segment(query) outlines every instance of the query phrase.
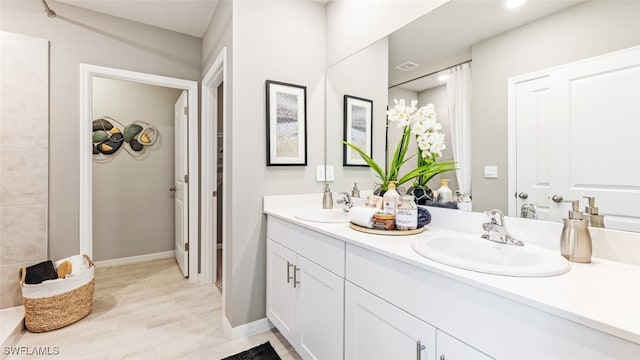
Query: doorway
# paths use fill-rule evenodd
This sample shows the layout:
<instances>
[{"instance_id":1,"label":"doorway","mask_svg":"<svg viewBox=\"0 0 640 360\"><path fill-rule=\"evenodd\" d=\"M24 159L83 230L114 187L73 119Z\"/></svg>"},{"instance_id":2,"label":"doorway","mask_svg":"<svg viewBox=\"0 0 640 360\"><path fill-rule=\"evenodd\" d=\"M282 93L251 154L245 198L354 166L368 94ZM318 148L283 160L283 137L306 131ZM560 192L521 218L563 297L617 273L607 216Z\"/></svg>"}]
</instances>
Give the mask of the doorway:
<instances>
[{"instance_id":1,"label":"doorway","mask_svg":"<svg viewBox=\"0 0 640 360\"><path fill-rule=\"evenodd\" d=\"M93 241L93 261L119 261L126 258L141 256L169 256L174 248L174 194L169 190L174 183L173 153L182 148L174 146L174 105L184 90L96 76L92 81L92 97L93 125L106 128L93 131L93 145L98 153L92 155Z\"/></svg>"},{"instance_id":2,"label":"doorway","mask_svg":"<svg viewBox=\"0 0 640 360\"><path fill-rule=\"evenodd\" d=\"M80 90L79 159L80 170L79 187L79 252L93 257L93 205L92 186L93 182L92 159L92 131L93 116L92 109L92 85L94 77L98 77L131 81L139 83L178 89L187 91L187 100L188 106L186 111L191 122L195 124L198 118L198 84L194 81L161 76L87 64L80 64ZM187 172L187 180L189 188L198 189L198 126L188 126L186 154L188 159L185 165ZM186 204L185 210L190 214L184 230L195 237L198 232L199 196L198 191L189 191L186 197ZM188 261L188 268L190 281L199 282L198 261ZM191 259L199 259L199 246L195 240L189 249ZM142 260L147 258L140 257L136 260Z\"/></svg>"},{"instance_id":3,"label":"doorway","mask_svg":"<svg viewBox=\"0 0 640 360\"><path fill-rule=\"evenodd\" d=\"M216 98L217 103L216 112L216 134L217 142L216 151L217 155L216 168L216 223L216 267L215 284L222 294L223 256L223 236L222 225L224 221L223 197L220 195L223 194L224 174L224 110L224 83L220 83L216 90L217 95Z\"/></svg>"}]
</instances>

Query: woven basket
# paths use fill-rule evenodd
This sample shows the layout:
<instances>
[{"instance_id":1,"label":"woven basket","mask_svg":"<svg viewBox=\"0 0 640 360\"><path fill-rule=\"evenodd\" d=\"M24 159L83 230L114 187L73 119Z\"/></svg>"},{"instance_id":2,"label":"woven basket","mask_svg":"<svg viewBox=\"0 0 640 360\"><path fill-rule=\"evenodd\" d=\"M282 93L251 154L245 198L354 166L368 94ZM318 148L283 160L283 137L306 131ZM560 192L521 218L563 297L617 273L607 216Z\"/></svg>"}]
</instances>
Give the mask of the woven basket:
<instances>
[{"instance_id":1,"label":"woven basket","mask_svg":"<svg viewBox=\"0 0 640 360\"><path fill-rule=\"evenodd\" d=\"M80 320L88 315L92 308L95 283L94 276L95 263L85 254L84 256L90 266L88 270L80 274L65 279L50 281L39 284L25 284L26 269L24 267L20 270L19 275L23 298L25 313L25 325L28 331L36 333L54 330L64 327Z\"/></svg>"}]
</instances>

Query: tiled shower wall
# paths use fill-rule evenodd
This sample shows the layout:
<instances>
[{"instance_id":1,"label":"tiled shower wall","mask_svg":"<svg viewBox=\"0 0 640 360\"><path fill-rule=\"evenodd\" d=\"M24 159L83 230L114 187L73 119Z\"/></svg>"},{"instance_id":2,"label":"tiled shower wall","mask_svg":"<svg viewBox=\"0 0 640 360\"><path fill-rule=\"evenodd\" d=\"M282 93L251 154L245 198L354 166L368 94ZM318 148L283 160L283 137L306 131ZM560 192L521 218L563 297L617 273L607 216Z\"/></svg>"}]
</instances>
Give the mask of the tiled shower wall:
<instances>
[{"instance_id":1,"label":"tiled shower wall","mask_svg":"<svg viewBox=\"0 0 640 360\"><path fill-rule=\"evenodd\" d=\"M48 41L12 33L0 32L0 214L0 308L10 307L22 304L21 293L18 281L18 272L20 267L34 264L47 259L48 158L49 46Z\"/></svg>"}]
</instances>

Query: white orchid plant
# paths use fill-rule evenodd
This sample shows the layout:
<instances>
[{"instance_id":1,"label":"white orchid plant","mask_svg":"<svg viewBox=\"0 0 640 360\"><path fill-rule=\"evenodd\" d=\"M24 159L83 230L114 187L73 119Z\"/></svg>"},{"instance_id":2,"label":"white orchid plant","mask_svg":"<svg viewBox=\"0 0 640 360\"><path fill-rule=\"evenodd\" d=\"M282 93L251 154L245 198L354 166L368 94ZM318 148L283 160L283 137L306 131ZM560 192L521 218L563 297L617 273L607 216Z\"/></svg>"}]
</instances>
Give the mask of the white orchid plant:
<instances>
[{"instance_id":1,"label":"white orchid plant","mask_svg":"<svg viewBox=\"0 0 640 360\"><path fill-rule=\"evenodd\" d=\"M397 187L413 179L417 179L417 183L423 186L434 176L443 172L455 170L455 162L436 163L437 158L442 156L442 152L446 147L444 143L444 134L438 131L443 127L436 120L436 115L433 104L417 108L417 101L413 100L408 107L402 98L401 100L395 100L395 107L387 111L389 124L396 123L397 127L403 129L403 135L395 150L389 169L386 173L370 156L353 144L344 142L348 146L355 150L376 173L381 182L380 186L381 190L387 190L390 181L395 181ZM412 135L416 138L419 154L416 168L399 177L400 167L414 155L405 158Z\"/></svg>"}]
</instances>

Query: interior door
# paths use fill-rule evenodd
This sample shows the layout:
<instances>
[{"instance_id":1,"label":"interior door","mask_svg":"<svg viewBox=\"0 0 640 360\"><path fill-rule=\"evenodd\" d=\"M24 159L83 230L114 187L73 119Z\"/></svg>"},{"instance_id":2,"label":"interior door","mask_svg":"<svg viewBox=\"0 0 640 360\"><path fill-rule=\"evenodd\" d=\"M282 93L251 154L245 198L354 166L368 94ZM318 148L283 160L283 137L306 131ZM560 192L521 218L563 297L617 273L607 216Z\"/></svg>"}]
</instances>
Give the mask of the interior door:
<instances>
[{"instance_id":1,"label":"interior door","mask_svg":"<svg viewBox=\"0 0 640 360\"><path fill-rule=\"evenodd\" d=\"M539 219L557 221L567 216L570 205L562 200L580 200L580 210L584 211L587 202L585 196L595 197L600 214L604 215L605 227L619 230L640 231L640 160L637 144L640 139L640 106L636 95L640 93L640 46L543 71L533 75L517 78L510 99L510 116L515 116L516 136L516 193L517 209L510 209L510 215L517 216L521 205L526 201L537 205ZM526 199L517 198L521 194L527 194Z\"/></svg>"},{"instance_id":2,"label":"interior door","mask_svg":"<svg viewBox=\"0 0 640 360\"><path fill-rule=\"evenodd\" d=\"M559 175L553 186L553 195L557 194L566 199L581 200L581 211L588 204L582 196L592 196L596 198L596 205L604 216L605 227L640 232L640 151L638 147L640 140L640 46L631 49L583 61L561 68L554 72L551 85L554 90L554 112L558 117L559 133L565 137L559 141L557 151L563 157L558 157L552 170Z\"/></svg>"},{"instance_id":3,"label":"interior door","mask_svg":"<svg viewBox=\"0 0 640 360\"><path fill-rule=\"evenodd\" d=\"M511 195L516 196L517 214L509 214L518 217L521 206L527 202L537 206L537 218L541 220L550 220L554 216L548 198L550 183L549 163L551 154L549 145L553 124L553 119L549 113L550 90L548 76L528 79L515 83L515 92L514 115L516 119L516 174L516 193Z\"/></svg>"},{"instance_id":4,"label":"interior door","mask_svg":"<svg viewBox=\"0 0 640 360\"><path fill-rule=\"evenodd\" d=\"M171 189L175 191L174 207L175 229L175 243L174 254L178 264L185 277L188 277L189 259L189 255L188 246L189 242L188 225L188 175L187 170L188 160L187 155L188 137L188 100L187 91L183 91L175 104L174 134L175 138L174 147L175 156L174 163L175 167L174 176L174 187Z\"/></svg>"}]
</instances>

